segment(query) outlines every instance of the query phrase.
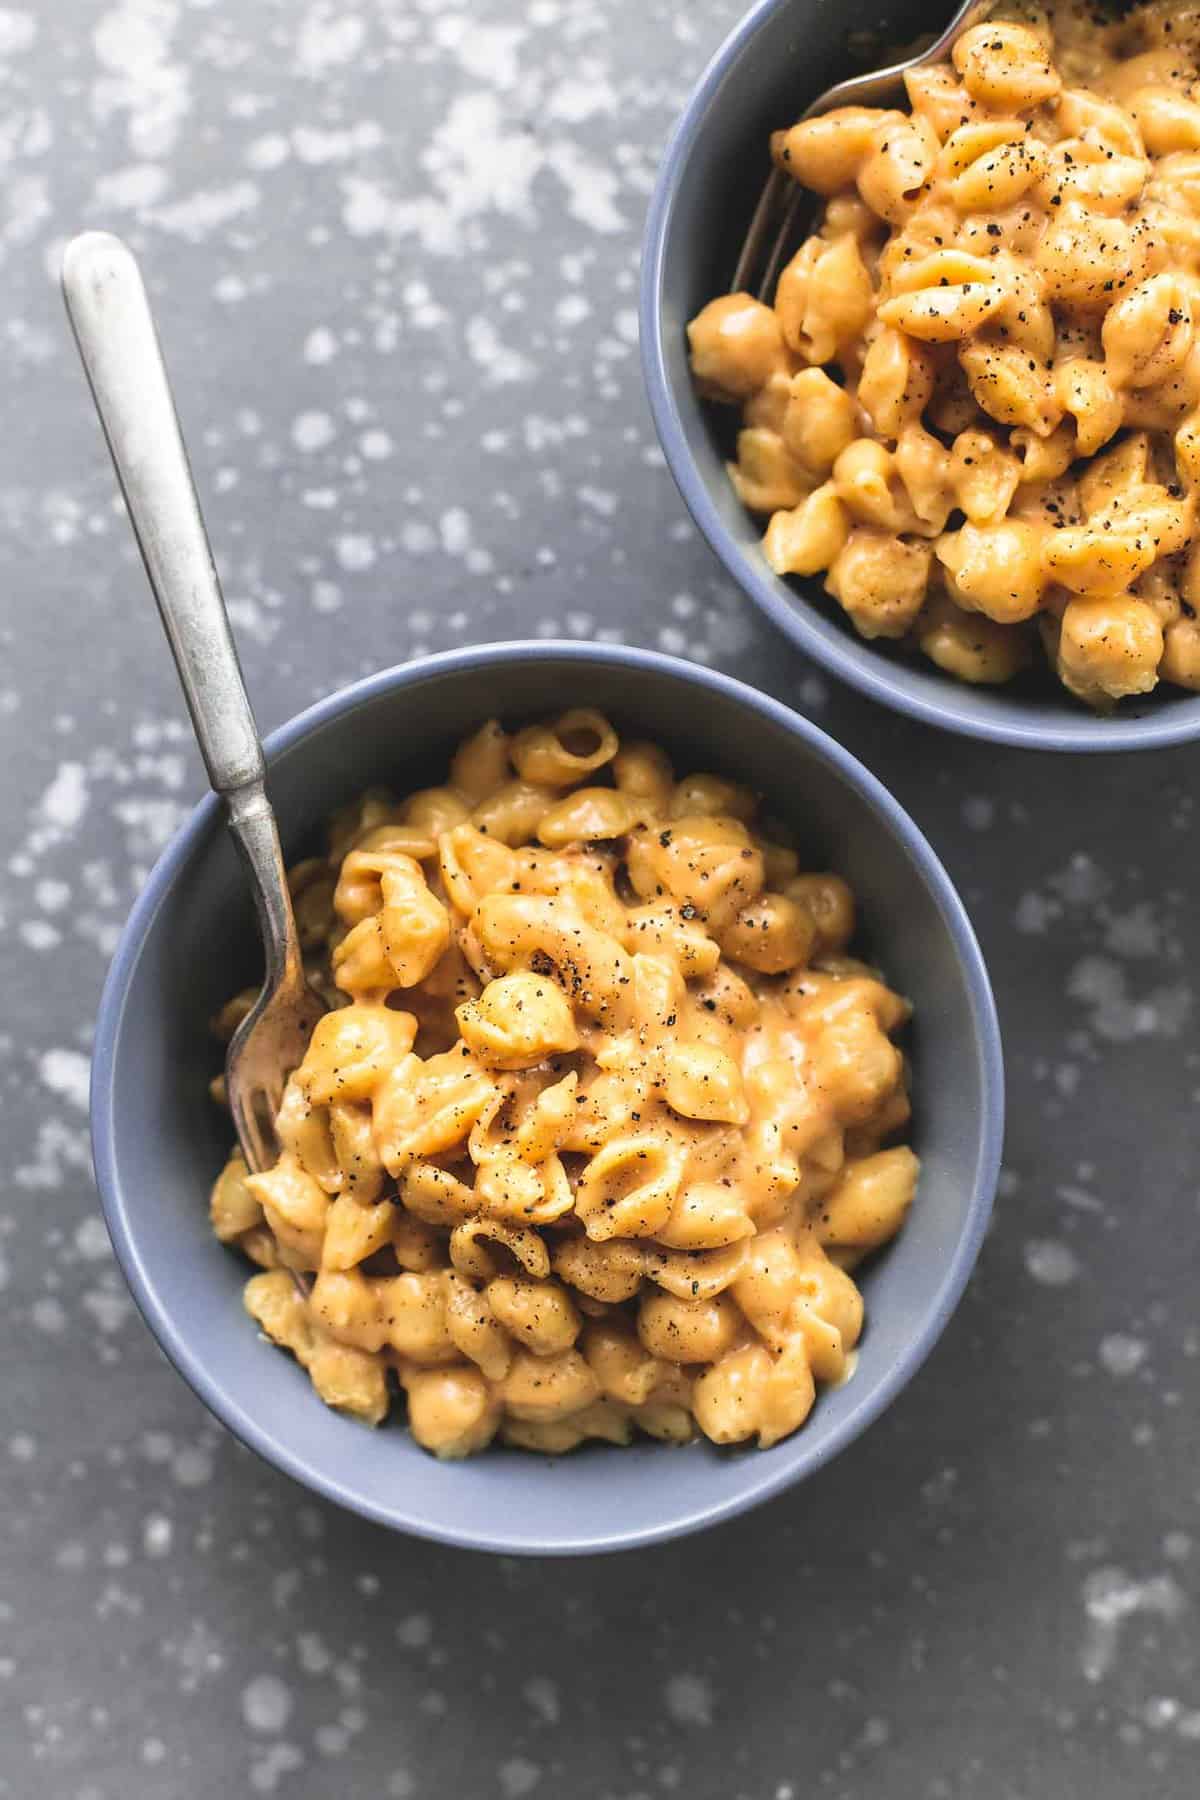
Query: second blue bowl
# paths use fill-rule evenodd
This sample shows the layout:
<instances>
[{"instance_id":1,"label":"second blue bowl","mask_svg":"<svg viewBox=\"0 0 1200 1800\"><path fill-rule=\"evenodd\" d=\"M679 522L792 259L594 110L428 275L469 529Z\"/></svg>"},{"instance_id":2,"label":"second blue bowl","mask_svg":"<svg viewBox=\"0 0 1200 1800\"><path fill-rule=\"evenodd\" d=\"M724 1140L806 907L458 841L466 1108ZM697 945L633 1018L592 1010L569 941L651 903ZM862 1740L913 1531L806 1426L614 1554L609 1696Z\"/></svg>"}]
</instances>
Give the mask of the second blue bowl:
<instances>
[{"instance_id":1,"label":"second blue bowl","mask_svg":"<svg viewBox=\"0 0 1200 1800\"><path fill-rule=\"evenodd\" d=\"M1165 685L1139 702L1123 702L1113 717L1094 716L1066 693L1046 670L1002 688L970 687L917 658L859 638L815 580L793 583L774 574L760 551L761 523L744 509L729 483L718 423L731 410L704 404L695 393L688 362L686 324L709 300L726 290L755 202L769 171L768 138L773 129L791 124L829 84L871 62L850 62L848 46L857 35L879 43L879 8L870 0L761 0L737 26L703 75L667 148L648 215L642 261L640 329L644 370L651 408L669 467L698 526L735 581L776 627L816 661L867 695L924 722L995 742L1064 751L1112 751L1161 747L1200 736L1200 697ZM888 15L886 44L905 43L930 26L929 8L918 0L905 0ZM889 59L877 46L875 67Z\"/></svg>"}]
</instances>

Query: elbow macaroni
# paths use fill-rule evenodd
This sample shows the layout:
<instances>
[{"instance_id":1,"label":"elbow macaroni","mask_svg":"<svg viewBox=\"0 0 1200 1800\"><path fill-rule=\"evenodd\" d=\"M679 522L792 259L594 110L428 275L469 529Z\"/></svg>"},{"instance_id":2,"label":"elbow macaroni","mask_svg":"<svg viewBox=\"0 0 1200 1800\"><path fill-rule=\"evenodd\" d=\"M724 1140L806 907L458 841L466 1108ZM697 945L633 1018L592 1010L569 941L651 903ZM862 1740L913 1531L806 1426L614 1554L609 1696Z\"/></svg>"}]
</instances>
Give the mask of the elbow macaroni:
<instances>
[{"instance_id":1,"label":"elbow macaroni","mask_svg":"<svg viewBox=\"0 0 1200 1800\"><path fill-rule=\"evenodd\" d=\"M415 1440L440 1457L467 1456L495 1439L555 1455L593 1438L626 1444L636 1430L662 1441L775 1442L804 1422L819 1384L844 1377L862 1325L862 1302L846 1268L899 1231L917 1183L917 1159L907 1147L886 1147L909 1118L904 1060L892 1040L909 1008L846 952L855 930L854 895L838 875L805 870L745 787L704 773L678 779L661 749L619 739L602 715L579 709L511 736L490 720L453 757L447 786L397 802L375 791L333 821L329 854L292 871L305 911L310 971L332 1000L284 1094L276 1166L253 1176L234 1154L212 1189L212 1230L256 1263L245 1304L268 1338L292 1351L326 1403L377 1425L402 1391ZM1103 663L1095 630L1077 630L1068 607L1062 630L1088 681ZM805 441L812 456L842 455L833 430ZM214 1023L227 1036L245 1009L242 995Z\"/></svg>"},{"instance_id":2,"label":"elbow macaroni","mask_svg":"<svg viewBox=\"0 0 1200 1800\"><path fill-rule=\"evenodd\" d=\"M1052 0L966 31L947 62L908 73L908 112L847 106L772 135L775 163L825 202L818 227L781 272L771 306L740 293L710 302L688 326L693 369L703 394L744 411L729 476L744 505L767 518L762 552L777 575L818 576L862 637L904 640L960 680L1003 683L1028 665L1040 642L1064 687L1101 711L1166 681L1200 689L1189 560L1200 475L1200 228L1191 194L1200 173L1200 25L1183 0L1147 0L1107 23L1081 0Z\"/></svg>"}]
</instances>

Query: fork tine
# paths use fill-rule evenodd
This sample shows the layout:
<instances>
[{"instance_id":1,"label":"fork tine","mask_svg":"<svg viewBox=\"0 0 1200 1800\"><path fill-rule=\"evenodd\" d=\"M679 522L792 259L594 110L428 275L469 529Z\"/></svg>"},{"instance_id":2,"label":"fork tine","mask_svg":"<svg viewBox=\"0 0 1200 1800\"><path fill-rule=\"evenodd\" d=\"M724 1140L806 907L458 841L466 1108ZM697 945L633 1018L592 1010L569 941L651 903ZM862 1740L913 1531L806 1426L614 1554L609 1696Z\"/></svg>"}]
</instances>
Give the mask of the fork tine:
<instances>
[{"instance_id":1,"label":"fork tine","mask_svg":"<svg viewBox=\"0 0 1200 1800\"><path fill-rule=\"evenodd\" d=\"M787 257L795 229L804 208L804 202L810 197L796 184L790 181L791 191L787 197L777 231L770 250L757 295L760 300L767 302L773 294L778 277Z\"/></svg>"},{"instance_id":2,"label":"fork tine","mask_svg":"<svg viewBox=\"0 0 1200 1800\"><path fill-rule=\"evenodd\" d=\"M804 207L806 193L783 170L774 166L761 192L737 260L729 292L752 292L759 300L768 303ZM956 11L944 29L926 47L885 68L851 76L833 85L812 102L800 117L806 120L849 104L880 105L892 97L891 91L902 86L904 76L910 69L934 63L949 55L955 43L969 28L989 15L995 8L996 0L958 0ZM782 207L782 216L768 248L761 278L756 283L752 278L775 217ZM786 189L793 190L785 200Z\"/></svg>"},{"instance_id":3,"label":"fork tine","mask_svg":"<svg viewBox=\"0 0 1200 1800\"><path fill-rule=\"evenodd\" d=\"M264 1084L254 1094L253 1108L260 1141L269 1161L273 1161L277 1153L277 1143L275 1120L279 1108L279 1104L270 1087Z\"/></svg>"},{"instance_id":4,"label":"fork tine","mask_svg":"<svg viewBox=\"0 0 1200 1800\"><path fill-rule=\"evenodd\" d=\"M730 288L730 292L752 292L761 302L770 303L779 274L785 262L806 206L813 199L785 172L775 167L764 185L741 250Z\"/></svg>"},{"instance_id":5,"label":"fork tine","mask_svg":"<svg viewBox=\"0 0 1200 1800\"><path fill-rule=\"evenodd\" d=\"M244 1121L239 1133L250 1153L248 1160L253 1172L259 1173L267 1170L268 1162L258 1122L252 1109L248 1109L243 1116Z\"/></svg>"},{"instance_id":6,"label":"fork tine","mask_svg":"<svg viewBox=\"0 0 1200 1800\"><path fill-rule=\"evenodd\" d=\"M252 1173L264 1171L276 1161L279 1147L273 1122L282 1096L281 1091L274 1099L266 1086L258 1086L243 1094L235 1087L236 1099L244 1101L244 1105L234 1104L235 1125L239 1142ZM287 1271L299 1297L306 1302L311 1294L311 1277L289 1267ZM264 1121L269 1127L269 1133L264 1127Z\"/></svg>"},{"instance_id":7,"label":"fork tine","mask_svg":"<svg viewBox=\"0 0 1200 1800\"><path fill-rule=\"evenodd\" d=\"M731 292L752 291L751 276L775 213L782 201L791 179L774 166L762 189L739 256L730 287Z\"/></svg>"},{"instance_id":8,"label":"fork tine","mask_svg":"<svg viewBox=\"0 0 1200 1800\"><path fill-rule=\"evenodd\" d=\"M252 1172L261 1172L269 1167L273 1160L272 1147L264 1133L263 1120L267 1115L263 1106L265 1096L256 1088L244 1093L236 1082L230 1089L236 1133Z\"/></svg>"}]
</instances>

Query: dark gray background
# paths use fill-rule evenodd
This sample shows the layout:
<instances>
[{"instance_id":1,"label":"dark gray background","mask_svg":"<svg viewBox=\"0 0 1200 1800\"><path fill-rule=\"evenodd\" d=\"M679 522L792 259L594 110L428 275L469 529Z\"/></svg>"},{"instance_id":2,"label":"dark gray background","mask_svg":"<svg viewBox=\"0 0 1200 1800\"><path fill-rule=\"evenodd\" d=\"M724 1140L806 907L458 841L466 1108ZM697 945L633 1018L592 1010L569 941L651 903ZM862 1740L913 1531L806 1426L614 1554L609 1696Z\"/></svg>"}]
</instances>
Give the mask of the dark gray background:
<instances>
[{"instance_id":1,"label":"dark gray background","mask_svg":"<svg viewBox=\"0 0 1200 1800\"><path fill-rule=\"evenodd\" d=\"M1196 1401L1198 1062L1195 1048L1194 751L1086 763L993 751L906 725L831 687L756 621L687 524L654 442L641 391L634 317L640 223L661 145L693 79L737 14L732 0L477 0L30 1L0 11L4 408L0 456L3 1006L5 1188L1 1202L0 1794L7 1800L225 1800L229 1796L620 1800L861 1800L1186 1800L1200 1785ZM89 1026L114 936L150 861L202 787L173 676L62 321L53 279L63 236L89 222L123 230L145 258L261 724L267 728L353 676L434 648L524 634L613 637L716 663L810 713L866 759L924 824L968 899L998 988L1010 1070L1010 1133L996 1224L970 1292L930 1364L885 1420L812 1485L706 1538L611 1560L556 1565L488 1560L405 1541L318 1505L230 1443L164 1363L129 1305L97 1217L84 1127Z\"/></svg>"}]
</instances>

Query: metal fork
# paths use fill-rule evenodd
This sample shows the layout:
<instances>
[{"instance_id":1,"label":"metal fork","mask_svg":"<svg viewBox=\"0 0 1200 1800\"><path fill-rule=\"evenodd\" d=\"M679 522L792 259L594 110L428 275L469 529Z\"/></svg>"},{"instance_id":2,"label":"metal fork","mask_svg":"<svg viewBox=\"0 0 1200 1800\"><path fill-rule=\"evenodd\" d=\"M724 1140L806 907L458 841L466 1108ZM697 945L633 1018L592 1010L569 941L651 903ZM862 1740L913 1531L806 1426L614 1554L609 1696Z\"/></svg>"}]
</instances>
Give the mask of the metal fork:
<instances>
[{"instance_id":1,"label":"metal fork","mask_svg":"<svg viewBox=\"0 0 1200 1800\"><path fill-rule=\"evenodd\" d=\"M67 311L150 582L172 650L211 785L225 801L230 828L250 878L265 950L266 976L259 998L229 1043L226 1066L228 1098L240 1147L252 1172L268 1168L278 1155L275 1122L287 1077L300 1060L326 1004L307 984L273 808L265 792L265 765L142 277L131 251L114 235L89 231L68 243L62 263L62 285Z\"/></svg>"},{"instance_id":2,"label":"metal fork","mask_svg":"<svg viewBox=\"0 0 1200 1800\"><path fill-rule=\"evenodd\" d=\"M730 293L751 292L768 302L811 196L783 171L774 166L760 195L731 280ZM803 121L846 105L881 105L896 95L908 70L938 62L947 56L960 36L988 15L997 0L962 0L946 28L932 43L914 55L881 70L863 73L834 85L818 97L800 117Z\"/></svg>"}]
</instances>

